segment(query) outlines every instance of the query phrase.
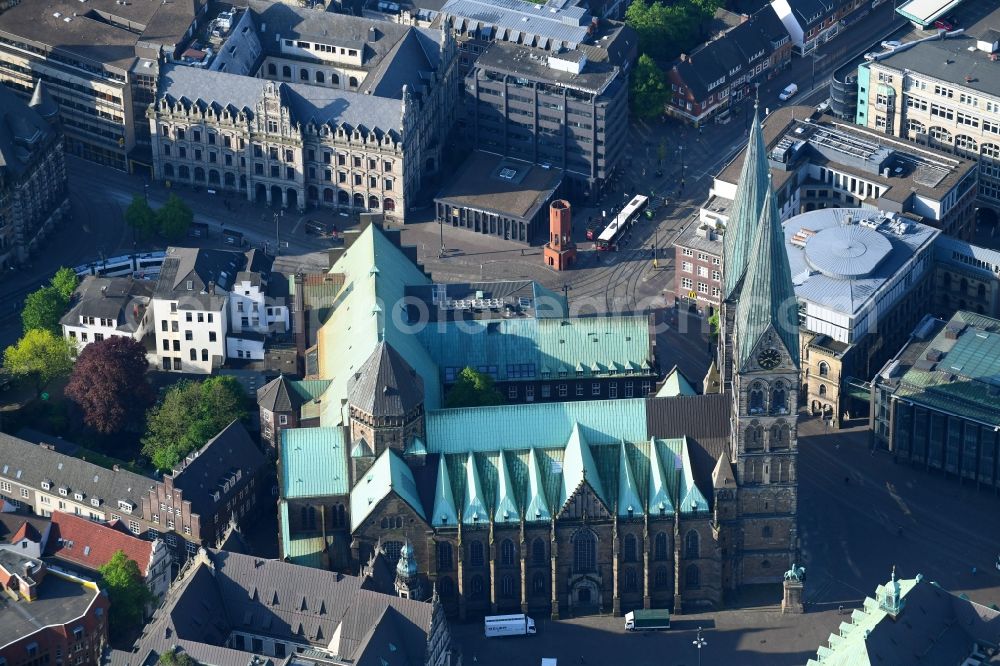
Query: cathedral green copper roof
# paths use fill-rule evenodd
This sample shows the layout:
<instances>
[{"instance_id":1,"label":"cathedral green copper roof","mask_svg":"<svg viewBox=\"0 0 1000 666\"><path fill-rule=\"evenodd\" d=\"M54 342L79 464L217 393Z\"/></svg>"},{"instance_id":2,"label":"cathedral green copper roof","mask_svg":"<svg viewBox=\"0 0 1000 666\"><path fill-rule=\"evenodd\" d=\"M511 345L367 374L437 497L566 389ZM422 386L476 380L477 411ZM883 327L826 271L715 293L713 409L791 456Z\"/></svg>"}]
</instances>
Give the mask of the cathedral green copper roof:
<instances>
[{"instance_id":1,"label":"cathedral green copper roof","mask_svg":"<svg viewBox=\"0 0 1000 666\"><path fill-rule=\"evenodd\" d=\"M685 376L684 376L676 366L669 372L664 380L663 384L657 392L655 397L673 397L681 395L688 396L692 396L697 395L697 392L692 386Z\"/></svg>"},{"instance_id":2,"label":"cathedral green copper roof","mask_svg":"<svg viewBox=\"0 0 1000 666\"><path fill-rule=\"evenodd\" d=\"M392 449L386 449L375 461L370 469L361 476L350 493L350 501L351 531L357 529L369 516L386 496L394 492L404 501L422 518L426 520L426 516L419 498L415 481L411 470L402 458Z\"/></svg>"},{"instance_id":3,"label":"cathedral green copper roof","mask_svg":"<svg viewBox=\"0 0 1000 666\"><path fill-rule=\"evenodd\" d=\"M599 473L590 446L582 433L579 425L575 424L566 445L562 469L563 477L563 490L560 505L564 505L584 482L588 484L597 496L608 506L610 505L605 494Z\"/></svg>"},{"instance_id":4,"label":"cathedral green copper roof","mask_svg":"<svg viewBox=\"0 0 1000 666\"><path fill-rule=\"evenodd\" d=\"M526 520L549 520L551 515L541 472L539 468L538 454L533 447L528 454L528 489L527 506L525 514Z\"/></svg>"},{"instance_id":5,"label":"cathedral green copper roof","mask_svg":"<svg viewBox=\"0 0 1000 666\"><path fill-rule=\"evenodd\" d=\"M688 444L685 437L681 451L681 460L680 493L681 500L680 509L682 514L699 511L707 511L709 507L707 501L695 483L691 463Z\"/></svg>"},{"instance_id":6,"label":"cathedral green copper roof","mask_svg":"<svg viewBox=\"0 0 1000 666\"><path fill-rule=\"evenodd\" d=\"M626 449L626 444L623 440L620 445L619 465L618 500L617 512L619 516L643 515L643 504L640 498L638 489Z\"/></svg>"},{"instance_id":7,"label":"cathedral green copper roof","mask_svg":"<svg viewBox=\"0 0 1000 666\"><path fill-rule=\"evenodd\" d=\"M768 332L773 330L785 347L796 367L799 361L798 322L798 308L785 245L785 239L772 190L768 184L765 200L736 310L737 368L743 368L756 351L761 340Z\"/></svg>"},{"instance_id":8,"label":"cathedral green copper roof","mask_svg":"<svg viewBox=\"0 0 1000 666\"><path fill-rule=\"evenodd\" d=\"M307 497L346 495L348 491L347 461L344 452L345 444L343 428L286 428L281 431L281 451L282 497L287 499Z\"/></svg>"},{"instance_id":9,"label":"cathedral green copper roof","mask_svg":"<svg viewBox=\"0 0 1000 666\"><path fill-rule=\"evenodd\" d=\"M744 161L723 240L723 298L728 299L738 293L752 254L753 241L768 185L769 167L759 114L755 111Z\"/></svg>"},{"instance_id":10,"label":"cathedral green copper roof","mask_svg":"<svg viewBox=\"0 0 1000 666\"><path fill-rule=\"evenodd\" d=\"M474 454L470 451L467 456L464 471L466 483L465 488L465 498L462 511L462 522L466 524L484 523L488 520L489 512Z\"/></svg>"},{"instance_id":11,"label":"cathedral green copper roof","mask_svg":"<svg viewBox=\"0 0 1000 666\"><path fill-rule=\"evenodd\" d=\"M433 526L458 525L458 516L453 491L446 462L445 456L439 456L438 473L435 488L435 496L431 521Z\"/></svg>"},{"instance_id":12,"label":"cathedral green copper roof","mask_svg":"<svg viewBox=\"0 0 1000 666\"><path fill-rule=\"evenodd\" d=\"M500 450L497 467L496 503L494 517L494 522L519 522L519 513L511 477L504 452Z\"/></svg>"},{"instance_id":13,"label":"cathedral green copper roof","mask_svg":"<svg viewBox=\"0 0 1000 666\"><path fill-rule=\"evenodd\" d=\"M675 473L672 459L669 467L665 470L661 462L661 457L658 451L657 439L651 438L649 448L649 475L648 510L651 515L661 514L670 515L674 513L674 504L670 485L667 480Z\"/></svg>"}]
</instances>

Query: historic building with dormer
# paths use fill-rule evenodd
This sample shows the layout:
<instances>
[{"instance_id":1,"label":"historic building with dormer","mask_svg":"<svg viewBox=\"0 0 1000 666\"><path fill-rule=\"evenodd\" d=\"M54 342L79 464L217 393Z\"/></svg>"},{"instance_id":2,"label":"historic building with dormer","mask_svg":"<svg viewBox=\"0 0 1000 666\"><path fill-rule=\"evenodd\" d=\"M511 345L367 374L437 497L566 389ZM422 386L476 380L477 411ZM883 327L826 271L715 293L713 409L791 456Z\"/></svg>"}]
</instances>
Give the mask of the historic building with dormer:
<instances>
[{"instance_id":1,"label":"historic building with dormer","mask_svg":"<svg viewBox=\"0 0 1000 666\"><path fill-rule=\"evenodd\" d=\"M454 124L461 81L456 66L457 48L448 24L439 29L422 28L338 14L320 12L254 0L240 23L242 32L256 34L261 55L243 65L235 61L223 67L171 63L160 68L156 96L147 113L151 133L154 176L159 179L236 192L250 200L300 210L309 205L381 213L400 222L417 192L437 181L447 135ZM229 47L239 49L239 37L234 30Z\"/></svg>"},{"instance_id":2,"label":"historic building with dormer","mask_svg":"<svg viewBox=\"0 0 1000 666\"><path fill-rule=\"evenodd\" d=\"M286 426L275 439L279 460L281 556L311 566L353 571L379 550L400 570L407 589L436 590L445 609L462 617L499 612L547 612L553 617L597 611L619 614L631 609L721 607L729 594L746 585L780 582L796 551L796 402L799 358L793 286L763 152L759 119L751 129L751 153L741 187L727 272L740 277L726 301L719 391L699 396L678 376L654 392L649 378L658 376L642 317L570 318L560 297L535 287L533 298L517 295L511 283L480 284L475 302L466 310L454 306L444 285L433 285L394 233L370 225L351 238L331 270L330 294L314 344L305 350L306 380L279 379L260 390L262 420L283 416ZM507 405L445 408L445 396L459 369L471 365L511 391ZM449 337L449 326L464 330L465 337ZM443 352L431 340L449 340ZM434 297L418 298L424 286Z\"/></svg>"}]
</instances>

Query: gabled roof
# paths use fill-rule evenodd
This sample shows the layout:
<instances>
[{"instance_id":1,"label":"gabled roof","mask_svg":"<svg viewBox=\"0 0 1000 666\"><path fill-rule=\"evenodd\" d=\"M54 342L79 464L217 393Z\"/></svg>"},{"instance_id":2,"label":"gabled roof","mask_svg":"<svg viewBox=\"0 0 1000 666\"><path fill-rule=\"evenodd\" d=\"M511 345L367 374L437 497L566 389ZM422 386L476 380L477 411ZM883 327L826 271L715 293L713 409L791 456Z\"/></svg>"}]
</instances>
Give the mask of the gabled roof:
<instances>
[{"instance_id":1,"label":"gabled roof","mask_svg":"<svg viewBox=\"0 0 1000 666\"><path fill-rule=\"evenodd\" d=\"M412 472L405 462L394 450L387 448L373 464L371 468L357 481L350 494L350 510L352 531L362 524L376 507L390 492L394 492L414 510L422 519L426 520L426 515L419 498L415 481Z\"/></svg>"},{"instance_id":2,"label":"gabled roof","mask_svg":"<svg viewBox=\"0 0 1000 666\"><path fill-rule=\"evenodd\" d=\"M631 466L626 451L626 444L623 440L620 445L618 493L618 504L617 511L619 516L641 515L643 511L643 505Z\"/></svg>"},{"instance_id":3,"label":"gabled roof","mask_svg":"<svg viewBox=\"0 0 1000 666\"><path fill-rule=\"evenodd\" d=\"M15 544L24 540L27 540L36 543L40 543L42 537L40 532L30 523L25 520L10 538L10 543Z\"/></svg>"},{"instance_id":4,"label":"gabled roof","mask_svg":"<svg viewBox=\"0 0 1000 666\"><path fill-rule=\"evenodd\" d=\"M578 424L575 424L566 445L563 463L563 490L560 504L564 505L574 494L583 483L587 483L598 497L608 506L610 505L604 491L602 483L589 445L584 437Z\"/></svg>"},{"instance_id":5,"label":"gabled roof","mask_svg":"<svg viewBox=\"0 0 1000 666\"><path fill-rule=\"evenodd\" d=\"M289 390L289 380L283 374L257 389L257 401L259 407L271 412L289 412L298 408L299 402L296 395Z\"/></svg>"},{"instance_id":6,"label":"gabled roof","mask_svg":"<svg viewBox=\"0 0 1000 666\"><path fill-rule=\"evenodd\" d=\"M649 475L648 510L651 515L659 514L672 515L674 511L673 491L668 481L672 475L674 465L671 459L669 467L665 469L661 461L656 438L651 438L650 443L649 466Z\"/></svg>"},{"instance_id":7,"label":"gabled roof","mask_svg":"<svg viewBox=\"0 0 1000 666\"><path fill-rule=\"evenodd\" d=\"M526 520L548 520L552 517L538 461L538 454L533 447L529 452L528 463L528 490L525 514Z\"/></svg>"},{"instance_id":8,"label":"gabled roof","mask_svg":"<svg viewBox=\"0 0 1000 666\"><path fill-rule=\"evenodd\" d=\"M672 397L680 395L691 396L697 395L697 392L676 365L668 373L656 394L656 397Z\"/></svg>"},{"instance_id":9,"label":"gabled roof","mask_svg":"<svg viewBox=\"0 0 1000 666\"><path fill-rule=\"evenodd\" d=\"M85 316L114 320L116 330L131 332L136 331L145 313L155 283L150 280L136 280L131 277L101 277L88 275L83 278L75 290L66 313L60 319L61 324L69 326L81 326L80 317Z\"/></svg>"},{"instance_id":10,"label":"gabled roof","mask_svg":"<svg viewBox=\"0 0 1000 666\"><path fill-rule=\"evenodd\" d=\"M348 382L348 398L351 406L376 417L403 417L421 405L424 399L423 382L417 373L390 344L383 340L378 342L369 357Z\"/></svg>"},{"instance_id":11,"label":"gabled roof","mask_svg":"<svg viewBox=\"0 0 1000 666\"><path fill-rule=\"evenodd\" d=\"M94 570L110 561L116 552L120 550L130 559L136 562L140 571L144 574L150 569L154 543L97 522L71 514L56 511L52 516L52 528L45 554Z\"/></svg>"},{"instance_id":12,"label":"gabled roof","mask_svg":"<svg viewBox=\"0 0 1000 666\"><path fill-rule=\"evenodd\" d=\"M729 488L736 489L736 484L735 477L733 473L732 464L727 453L723 452L719 456L717 463L712 476L713 486L716 490Z\"/></svg>"},{"instance_id":13,"label":"gabled roof","mask_svg":"<svg viewBox=\"0 0 1000 666\"><path fill-rule=\"evenodd\" d=\"M191 502L191 511L205 519L218 513L213 495L219 488L220 480L232 478L239 469L243 477L253 477L268 463L244 427L239 421L234 420L200 449L187 455L173 473L174 488L182 490L184 500Z\"/></svg>"},{"instance_id":14,"label":"gabled roof","mask_svg":"<svg viewBox=\"0 0 1000 666\"><path fill-rule=\"evenodd\" d=\"M707 501L696 484L691 463L687 441L685 437L681 451L681 470L679 494L681 499L680 508L681 514L698 511L707 511L709 507Z\"/></svg>"},{"instance_id":15,"label":"gabled roof","mask_svg":"<svg viewBox=\"0 0 1000 666\"><path fill-rule=\"evenodd\" d=\"M15 179L28 170L37 158L38 154L50 144L56 130L34 109L29 107L11 88L5 86L0 89L0 168Z\"/></svg>"},{"instance_id":16,"label":"gabled roof","mask_svg":"<svg viewBox=\"0 0 1000 666\"><path fill-rule=\"evenodd\" d=\"M511 477L504 452L500 451L499 456L497 486L494 518L494 522L514 522L519 520L520 514L516 500Z\"/></svg>"},{"instance_id":17,"label":"gabled roof","mask_svg":"<svg viewBox=\"0 0 1000 666\"><path fill-rule=\"evenodd\" d=\"M363 437L358 439L351 451L351 457L355 458L374 457L374 453L366 440Z\"/></svg>"},{"instance_id":18,"label":"gabled roof","mask_svg":"<svg viewBox=\"0 0 1000 666\"><path fill-rule=\"evenodd\" d=\"M42 79L38 79L35 85L31 99L28 106L36 112L41 118L48 119L58 116L59 112L59 108L49 92L47 84Z\"/></svg>"},{"instance_id":19,"label":"gabled roof","mask_svg":"<svg viewBox=\"0 0 1000 666\"><path fill-rule=\"evenodd\" d=\"M740 176L723 240L723 299L728 299L738 294L748 265L757 227L760 221L765 197L769 184L769 166L758 109L755 104L754 116L750 129L750 135Z\"/></svg>"},{"instance_id":20,"label":"gabled roof","mask_svg":"<svg viewBox=\"0 0 1000 666\"><path fill-rule=\"evenodd\" d=\"M312 497L346 496L349 491L349 480L347 467L345 431L343 427L321 428L286 428L281 431L281 485L282 497L288 499Z\"/></svg>"},{"instance_id":21,"label":"gabled roof","mask_svg":"<svg viewBox=\"0 0 1000 666\"><path fill-rule=\"evenodd\" d=\"M487 504L474 454L470 451L467 457L465 465L465 487L466 491L461 514L462 522L466 524L475 524L487 521L490 514Z\"/></svg>"},{"instance_id":22,"label":"gabled roof","mask_svg":"<svg viewBox=\"0 0 1000 666\"><path fill-rule=\"evenodd\" d=\"M738 356L735 360L738 367L742 368L750 359L764 335L772 330L782 342L796 367L799 363L798 320L798 307L785 246L785 240L773 192L768 181L765 199L737 306L735 330Z\"/></svg>"},{"instance_id":23,"label":"gabled roof","mask_svg":"<svg viewBox=\"0 0 1000 666\"><path fill-rule=\"evenodd\" d=\"M438 471L435 486L434 502L431 522L433 526L458 525L458 515L455 503L453 491L444 455L439 456Z\"/></svg>"}]
</instances>

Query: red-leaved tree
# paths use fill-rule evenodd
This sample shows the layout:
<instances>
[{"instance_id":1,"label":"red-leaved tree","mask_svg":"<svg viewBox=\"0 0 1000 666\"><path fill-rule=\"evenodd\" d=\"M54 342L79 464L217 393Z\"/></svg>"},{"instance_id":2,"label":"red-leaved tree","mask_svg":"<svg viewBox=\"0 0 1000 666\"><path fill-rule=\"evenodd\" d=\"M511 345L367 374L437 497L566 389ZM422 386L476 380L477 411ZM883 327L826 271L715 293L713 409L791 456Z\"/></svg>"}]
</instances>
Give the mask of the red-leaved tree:
<instances>
[{"instance_id":1,"label":"red-leaved tree","mask_svg":"<svg viewBox=\"0 0 1000 666\"><path fill-rule=\"evenodd\" d=\"M102 341L90 343L80 353L64 394L79 405L83 411L85 423L102 434L115 433L142 424L146 409L152 404L154 397L153 391L146 377L148 362L144 345L130 338L113 336Z\"/></svg>"}]
</instances>

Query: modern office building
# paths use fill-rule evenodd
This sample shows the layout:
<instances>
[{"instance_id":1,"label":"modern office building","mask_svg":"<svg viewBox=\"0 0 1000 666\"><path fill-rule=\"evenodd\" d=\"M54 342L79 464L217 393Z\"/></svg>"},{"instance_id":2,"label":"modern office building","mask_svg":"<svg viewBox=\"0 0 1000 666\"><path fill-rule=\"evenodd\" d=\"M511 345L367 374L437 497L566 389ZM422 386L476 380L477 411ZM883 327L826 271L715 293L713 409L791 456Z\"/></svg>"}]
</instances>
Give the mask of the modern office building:
<instances>
[{"instance_id":1,"label":"modern office building","mask_svg":"<svg viewBox=\"0 0 1000 666\"><path fill-rule=\"evenodd\" d=\"M302 210L308 205L332 207L345 211L384 213L389 220L401 220L419 190L436 185L448 136L456 120L461 82L456 63L457 48L448 24L437 30L252 0L248 10L235 15L216 52L205 52L197 60L163 66L157 82L156 99L148 114L155 178L238 192L249 200ZM259 58L240 60L230 55L241 50L261 50Z\"/></svg>"},{"instance_id":2,"label":"modern office building","mask_svg":"<svg viewBox=\"0 0 1000 666\"><path fill-rule=\"evenodd\" d=\"M210 3L200 0L180 2L122 2L115 0L89 0L85 5L75 0L54 0L50 2L21 2L0 13L0 81L30 97L39 79L44 82L58 107L65 138L65 152L124 170L139 167L149 171L150 155L148 124L144 120L160 61L178 59L198 27L207 21Z\"/></svg>"},{"instance_id":3,"label":"modern office building","mask_svg":"<svg viewBox=\"0 0 1000 666\"><path fill-rule=\"evenodd\" d=\"M618 26L605 38L593 44L580 44L574 48L549 51L536 47L497 41L481 54L465 80L465 133L473 148L563 171L563 194L574 199L595 200L603 194L624 153L628 123L628 72L637 37L630 28Z\"/></svg>"},{"instance_id":4,"label":"modern office building","mask_svg":"<svg viewBox=\"0 0 1000 666\"><path fill-rule=\"evenodd\" d=\"M1000 372L1000 320L961 310L948 320L935 319L929 316L914 329L910 338L876 375L871 384L871 427L875 444L889 451L898 459L927 470L936 470L960 481L1000 493Z\"/></svg>"},{"instance_id":5,"label":"modern office building","mask_svg":"<svg viewBox=\"0 0 1000 666\"><path fill-rule=\"evenodd\" d=\"M856 122L885 137L894 136L909 139L926 146L979 162L978 195L982 206L992 209L992 219L1000 210L1000 50L1000 32L989 29L975 32L944 33L908 43L887 52L876 55L858 67L858 90Z\"/></svg>"}]
</instances>

